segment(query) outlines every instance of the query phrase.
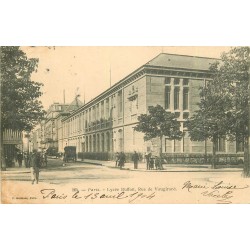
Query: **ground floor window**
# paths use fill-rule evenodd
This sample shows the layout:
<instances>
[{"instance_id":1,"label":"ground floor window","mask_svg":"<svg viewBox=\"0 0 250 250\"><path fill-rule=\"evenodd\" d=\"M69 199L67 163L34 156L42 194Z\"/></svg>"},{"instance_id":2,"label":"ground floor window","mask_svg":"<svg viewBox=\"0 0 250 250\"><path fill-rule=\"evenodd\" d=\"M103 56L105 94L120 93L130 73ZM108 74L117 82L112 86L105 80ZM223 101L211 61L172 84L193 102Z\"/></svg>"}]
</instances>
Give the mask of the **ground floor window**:
<instances>
[{"instance_id":1,"label":"ground floor window","mask_svg":"<svg viewBox=\"0 0 250 250\"><path fill-rule=\"evenodd\" d=\"M225 152L225 147L226 149L225 144L225 140L226 142L225 138L219 137L221 138L218 138L216 145L216 151L221 152Z\"/></svg>"},{"instance_id":2,"label":"ground floor window","mask_svg":"<svg viewBox=\"0 0 250 250\"><path fill-rule=\"evenodd\" d=\"M244 152L244 144L243 139L239 138L237 138L236 141L236 152Z\"/></svg>"}]
</instances>

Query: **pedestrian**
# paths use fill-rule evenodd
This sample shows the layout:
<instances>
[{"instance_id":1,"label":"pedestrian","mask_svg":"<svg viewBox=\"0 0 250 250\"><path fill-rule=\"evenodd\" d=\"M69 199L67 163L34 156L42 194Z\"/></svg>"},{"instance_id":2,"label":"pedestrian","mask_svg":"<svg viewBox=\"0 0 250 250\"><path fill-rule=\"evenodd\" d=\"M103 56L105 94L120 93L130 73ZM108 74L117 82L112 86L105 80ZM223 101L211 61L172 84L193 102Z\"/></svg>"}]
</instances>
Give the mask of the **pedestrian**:
<instances>
[{"instance_id":1,"label":"pedestrian","mask_svg":"<svg viewBox=\"0 0 250 250\"><path fill-rule=\"evenodd\" d=\"M117 152L116 151L115 157L116 165L115 166L117 167L119 162L120 154Z\"/></svg>"},{"instance_id":2,"label":"pedestrian","mask_svg":"<svg viewBox=\"0 0 250 250\"><path fill-rule=\"evenodd\" d=\"M155 167L156 169L163 170L161 157L157 157L156 155L155 162Z\"/></svg>"},{"instance_id":3,"label":"pedestrian","mask_svg":"<svg viewBox=\"0 0 250 250\"><path fill-rule=\"evenodd\" d=\"M154 169L154 158L152 157L150 157L149 162L149 169Z\"/></svg>"},{"instance_id":4,"label":"pedestrian","mask_svg":"<svg viewBox=\"0 0 250 250\"><path fill-rule=\"evenodd\" d=\"M132 160L134 163L134 169L138 169L139 154L138 156L138 154L135 150L134 153L132 156Z\"/></svg>"},{"instance_id":5,"label":"pedestrian","mask_svg":"<svg viewBox=\"0 0 250 250\"><path fill-rule=\"evenodd\" d=\"M38 152L37 151L33 151L33 152L30 157L30 162L31 178L32 183L33 185L35 181L38 185L39 179L39 174L40 160L40 156Z\"/></svg>"},{"instance_id":6,"label":"pedestrian","mask_svg":"<svg viewBox=\"0 0 250 250\"><path fill-rule=\"evenodd\" d=\"M30 153L26 152L24 154L24 163L26 168L30 167L29 162L30 156L29 158L29 154Z\"/></svg>"},{"instance_id":7,"label":"pedestrian","mask_svg":"<svg viewBox=\"0 0 250 250\"><path fill-rule=\"evenodd\" d=\"M150 168L150 164L151 154L150 152L145 154L146 164L147 170L151 169Z\"/></svg>"},{"instance_id":8,"label":"pedestrian","mask_svg":"<svg viewBox=\"0 0 250 250\"><path fill-rule=\"evenodd\" d=\"M22 167L23 155L21 151L20 150L17 154L17 159L19 167Z\"/></svg>"},{"instance_id":9,"label":"pedestrian","mask_svg":"<svg viewBox=\"0 0 250 250\"><path fill-rule=\"evenodd\" d=\"M122 151L119 156L119 166L121 170L122 168L123 167L124 167L126 159L126 157L124 153Z\"/></svg>"}]
</instances>

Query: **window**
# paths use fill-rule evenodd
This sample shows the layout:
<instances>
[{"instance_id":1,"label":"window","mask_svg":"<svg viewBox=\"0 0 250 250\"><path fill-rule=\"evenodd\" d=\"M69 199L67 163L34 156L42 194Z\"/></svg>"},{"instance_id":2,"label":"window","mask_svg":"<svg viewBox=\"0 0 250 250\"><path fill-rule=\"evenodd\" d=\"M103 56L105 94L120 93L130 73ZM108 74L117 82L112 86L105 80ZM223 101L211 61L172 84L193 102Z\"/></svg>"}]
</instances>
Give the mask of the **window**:
<instances>
[{"instance_id":1,"label":"window","mask_svg":"<svg viewBox=\"0 0 250 250\"><path fill-rule=\"evenodd\" d=\"M138 98L137 98L130 102L131 104L131 113L132 115L137 113L138 107Z\"/></svg>"},{"instance_id":2,"label":"window","mask_svg":"<svg viewBox=\"0 0 250 250\"><path fill-rule=\"evenodd\" d=\"M94 122L96 119L96 108L95 105L92 109L92 116L93 114L92 119Z\"/></svg>"},{"instance_id":3,"label":"window","mask_svg":"<svg viewBox=\"0 0 250 250\"><path fill-rule=\"evenodd\" d=\"M189 92L188 88L184 88L183 91L183 110L187 110L188 108L188 97L189 93L187 92Z\"/></svg>"},{"instance_id":4,"label":"window","mask_svg":"<svg viewBox=\"0 0 250 250\"><path fill-rule=\"evenodd\" d=\"M242 139L238 137L236 139L236 152L244 152L244 144Z\"/></svg>"},{"instance_id":5,"label":"window","mask_svg":"<svg viewBox=\"0 0 250 250\"><path fill-rule=\"evenodd\" d=\"M178 78L174 78L174 85L179 85L180 81L180 79Z\"/></svg>"},{"instance_id":6,"label":"window","mask_svg":"<svg viewBox=\"0 0 250 250\"><path fill-rule=\"evenodd\" d=\"M174 109L179 109L179 88L175 88L174 93Z\"/></svg>"},{"instance_id":7,"label":"window","mask_svg":"<svg viewBox=\"0 0 250 250\"><path fill-rule=\"evenodd\" d=\"M184 112L183 115L183 119L188 119L189 115L189 113L188 112Z\"/></svg>"},{"instance_id":8,"label":"window","mask_svg":"<svg viewBox=\"0 0 250 250\"><path fill-rule=\"evenodd\" d=\"M102 132L101 137L101 152L104 152L104 135Z\"/></svg>"},{"instance_id":9,"label":"window","mask_svg":"<svg viewBox=\"0 0 250 250\"><path fill-rule=\"evenodd\" d=\"M107 150L109 153L110 150L110 134L108 131L106 134Z\"/></svg>"},{"instance_id":10,"label":"window","mask_svg":"<svg viewBox=\"0 0 250 250\"><path fill-rule=\"evenodd\" d=\"M180 117L180 112L175 112L174 114L176 119Z\"/></svg>"},{"instance_id":11,"label":"window","mask_svg":"<svg viewBox=\"0 0 250 250\"><path fill-rule=\"evenodd\" d=\"M183 85L186 86L189 84L189 79L188 78L184 78L183 81Z\"/></svg>"},{"instance_id":12,"label":"window","mask_svg":"<svg viewBox=\"0 0 250 250\"><path fill-rule=\"evenodd\" d=\"M108 118L109 118L109 98L106 99L106 103L105 110L106 108L105 117Z\"/></svg>"},{"instance_id":13,"label":"window","mask_svg":"<svg viewBox=\"0 0 250 250\"><path fill-rule=\"evenodd\" d=\"M165 80L165 84L168 85L171 83L171 78L170 77L166 77Z\"/></svg>"},{"instance_id":14,"label":"window","mask_svg":"<svg viewBox=\"0 0 250 250\"><path fill-rule=\"evenodd\" d=\"M96 106L96 119L99 120L100 108L99 110L100 106L99 108L99 102Z\"/></svg>"},{"instance_id":15,"label":"window","mask_svg":"<svg viewBox=\"0 0 250 250\"><path fill-rule=\"evenodd\" d=\"M118 96L118 117L121 117L122 115L122 91L119 91Z\"/></svg>"},{"instance_id":16,"label":"window","mask_svg":"<svg viewBox=\"0 0 250 250\"><path fill-rule=\"evenodd\" d=\"M219 138L216 145L216 151L221 152L225 152L225 138Z\"/></svg>"},{"instance_id":17,"label":"window","mask_svg":"<svg viewBox=\"0 0 250 250\"><path fill-rule=\"evenodd\" d=\"M171 91L170 87L165 87L165 109L170 109L170 89Z\"/></svg>"},{"instance_id":18,"label":"window","mask_svg":"<svg viewBox=\"0 0 250 250\"><path fill-rule=\"evenodd\" d=\"M102 101L101 104L101 118L104 118L104 101Z\"/></svg>"},{"instance_id":19,"label":"window","mask_svg":"<svg viewBox=\"0 0 250 250\"><path fill-rule=\"evenodd\" d=\"M91 122L91 107L89 110L89 122Z\"/></svg>"}]
</instances>

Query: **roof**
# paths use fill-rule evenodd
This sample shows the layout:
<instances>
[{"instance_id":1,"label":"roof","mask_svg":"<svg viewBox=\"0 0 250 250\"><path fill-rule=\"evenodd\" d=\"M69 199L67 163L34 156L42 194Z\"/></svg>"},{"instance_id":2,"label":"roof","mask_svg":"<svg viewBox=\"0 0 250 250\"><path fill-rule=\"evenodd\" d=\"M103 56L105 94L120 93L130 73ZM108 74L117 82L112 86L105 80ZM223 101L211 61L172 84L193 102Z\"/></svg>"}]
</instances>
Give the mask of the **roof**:
<instances>
[{"instance_id":1,"label":"roof","mask_svg":"<svg viewBox=\"0 0 250 250\"><path fill-rule=\"evenodd\" d=\"M83 101L82 103L78 98L75 98L69 105L65 111L63 112L70 112L75 110L84 105Z\"/></svg>"},{"instance_id":2,"label":"roof","mask_svg":"<svg viewBox=\"0 0 250 250\"><path fill-rule=\"evenodd\" d=\"M209 70L210 65L216 61L220 60L215 58L200 57L184 55L172 54L161 53L144 65L160 67L178 68L181 69L204 70Z\"/></svg>"},{"instance_id":3,"label":"roof","mask_svg":"<svg viewBox=\"0 0 250 250\"><path fill-rule=\"evenodd\" d=\"M150 67L176 69L180 69L204 71L208 71L210 67L211 64L217 61L220 61L220 59L216 58L200 57L196 56L182 55L174 54L162 53L157 56L145 64L138 68L122 79L103 92L98 95L94 98L85 104L86 103L79 105L84 107L88 106L93 104L90 103L94 103L97 99L102 97L105 94L110 92L121 84L121 83L134 76L139 72L148 66ZM72 113L71 114L72 117L78 110L76 107L75 110L71 109ZM66 119L68 118L63 118Z\"/></svg>"}]
</instances>

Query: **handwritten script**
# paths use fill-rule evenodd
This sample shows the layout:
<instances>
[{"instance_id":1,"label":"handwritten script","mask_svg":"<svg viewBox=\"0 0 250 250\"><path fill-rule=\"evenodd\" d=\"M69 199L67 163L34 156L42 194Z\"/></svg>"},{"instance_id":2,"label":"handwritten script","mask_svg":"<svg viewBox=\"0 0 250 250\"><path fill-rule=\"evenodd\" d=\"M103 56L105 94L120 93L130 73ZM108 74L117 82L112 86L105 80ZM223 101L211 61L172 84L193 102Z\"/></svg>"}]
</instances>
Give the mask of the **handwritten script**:
<instances>
[{"instance_id":1,"label":"handwritten script","mask_svg":"<svg viewBox=\"0 0 250 250\"><path fill-rule=\"evenodd\" d=\"M83 200L94 200L98 199L103 200L103 199L110 200L122 200L127 199L129 203L131 203L137 200L150 200L154 198L156 194L154 193L156 192L152 192L148 194L143 192L134 192L130 193L125 191L109 194L102 192L87 192L81 191L76 189L72 194L66 194L57 192L56 189L43 189L40 191L43 196L43 199L48 199L63 200L69 198L75 199L78 200L82 199Z\"/></svg>"},{"instance_id":2,"label":"handwritten script","mask_svg":"<svg viewBox=\"0 0 250 250\"><path fill-rule=\"evenodd\" d=\"M207 183L203 184L195 184L190 181L187 181L183 184L182 189L186 190L189 192L191 192L195 190L202 190L201 195L205 197L210 197L216 199L217 203L229 204L233 202L231 200L234 196L234 191L237 190L249 188L249 186L248 185L244 186L239 186L237 185L224 183L223 181L219 181L218 183L212 184L213 185Z\"/></svg>"}]
</instances>

